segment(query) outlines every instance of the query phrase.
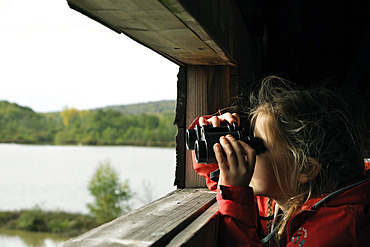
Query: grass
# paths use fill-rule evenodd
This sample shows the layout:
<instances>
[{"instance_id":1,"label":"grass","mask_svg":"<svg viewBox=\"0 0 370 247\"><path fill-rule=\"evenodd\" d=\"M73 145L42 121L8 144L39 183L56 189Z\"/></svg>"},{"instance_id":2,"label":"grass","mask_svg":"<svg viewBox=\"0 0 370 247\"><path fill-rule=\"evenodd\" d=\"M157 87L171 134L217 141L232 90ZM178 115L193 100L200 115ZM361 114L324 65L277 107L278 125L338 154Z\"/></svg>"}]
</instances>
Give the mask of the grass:
<instances>
[{"instance_id":1,"label":"grass","mask_svg":"<svg viewBox=\"0 0 370 247\"><path fill-rule=\"evenodd\" d=\"M59 234L70 237L77 236L99 225L97 221L93 217L86 215L74 213L68 213L60 211L45 211L35 208L35 209L15 211L8 211L0 212L0 228L12 230L20 230L36 232L46 232Z\"/></svg>"}]
</instances>

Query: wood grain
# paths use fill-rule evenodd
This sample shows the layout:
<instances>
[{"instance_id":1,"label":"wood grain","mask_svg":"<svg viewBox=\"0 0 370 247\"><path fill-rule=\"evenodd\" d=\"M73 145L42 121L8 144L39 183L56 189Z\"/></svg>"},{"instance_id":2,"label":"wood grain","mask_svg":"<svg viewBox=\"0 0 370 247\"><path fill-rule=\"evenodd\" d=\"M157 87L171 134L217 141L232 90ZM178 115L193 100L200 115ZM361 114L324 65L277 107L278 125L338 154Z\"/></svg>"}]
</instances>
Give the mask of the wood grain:
<instances>
[{"instance_id":1,"label":"wood grain","mask_svg":"<svg viewBox=\"0 0 370 247\"><path fill-rule=\"evenodd\" d=\"M170 242L175 236L188 226L198 217L204 213L209 207L215 203L215 193L207 190L197 189L185 189L178 190L160 199L115 220L92 230L78 237L71 239L64 244L63 247L82 246L94 247L97 246L163 246Z\"/></svg>"},{"instance_id":2,"label":"wood grain","mask_svg":"<svg viewBox=\"0 0 370 247\"><path fill-rule=\"evenodd\" d=\"M231 60L211 38L192 16L188 14L176 0L159 1L157 0L130 0L120 1L98 0L68 0L68 3L71 8L76 10L119 33L123 33L140 43L166 57L172 61L180 65L190 64L207 65L232 64Z\"/></svg>"}]
</instances>

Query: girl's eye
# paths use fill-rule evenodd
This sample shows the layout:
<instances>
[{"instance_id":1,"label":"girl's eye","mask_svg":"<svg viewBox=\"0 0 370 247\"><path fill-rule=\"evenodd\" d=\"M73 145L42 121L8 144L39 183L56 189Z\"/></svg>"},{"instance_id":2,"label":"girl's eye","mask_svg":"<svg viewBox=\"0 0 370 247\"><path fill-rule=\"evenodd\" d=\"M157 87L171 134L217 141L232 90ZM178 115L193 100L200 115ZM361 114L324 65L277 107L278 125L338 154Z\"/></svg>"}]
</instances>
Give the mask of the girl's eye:
<instances>
[{"instance_id":1,"label":"girl's eye","mask_svg":"<svg viewBox=\"0 0 370 247\"><path fill-rule=\"evenodd\" d=\"M258 156L259 155L264 153L268 150L264 143L262 139L258 137L255 137L253 138L254 142L253 148L254 148Z\"/></svg>"}]
</instances>

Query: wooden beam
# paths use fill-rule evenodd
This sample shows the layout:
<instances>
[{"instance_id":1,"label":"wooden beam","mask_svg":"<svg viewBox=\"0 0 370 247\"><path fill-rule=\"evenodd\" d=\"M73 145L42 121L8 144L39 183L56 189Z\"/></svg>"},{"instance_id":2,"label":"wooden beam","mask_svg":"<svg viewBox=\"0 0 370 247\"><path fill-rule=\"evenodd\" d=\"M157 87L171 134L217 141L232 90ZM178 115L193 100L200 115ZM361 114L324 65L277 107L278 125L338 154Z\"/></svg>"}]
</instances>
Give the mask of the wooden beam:
<instances>
[{"instance_id":1,"label":"wooden beam","mask_svg":"<svg viewBox=\"0 0 370 247\"><path fill-rule=\"evenodd\" d=\"M160 0L163 4L191 30L219 56L225 61L229 61L229 64L234 64L229 57L206 30L203 26L201 26L197 20L186 10L180 2L183 1L171 0ZM207 3L212 4L211 1Z\"/></svg>"},{"instance_id":2,"label":"wooden beam","mask_svg":"<svg viewBox=\"0 0 370 247\"><path fill-rule=\"evenodd\" d=\"M131 212L114 220L66 242L63 246L68 247L76 246L81 247L114 246L165 246L178 234L206 211L209 207L215 203L215 193L207 190L198 189L185 190L178 190L139 209ZM212 217L208 210L207 217ZM207 221L203 216L201 222Z\"/></svg>"},{"instance_id":3,"label":"wooden beam","mask_svg":"<svg viewBox=\"0 0 370 247\"><path fill-rule=\"evenodd\" d=\"M67 0L70 7L97 21L119 33L123 33L140 43L180 65L190 64L199 65L219 65L232 64L233 62L211 38L203 28L198 24L196 20L186 13L177 0L129 0L121 1L99 0ZM178 18L183 16L184 20Z\"/></svg>"},{"instance_id":4,"label":"wooden beam","mask_svg":"<svg viewBox=\"0 0 370 247\"><path fill-rule=\"evenodd\" d=\"M218 236L219 223L218 204L216 203L209 208L200 216L195 220L186 228L180 233L166 246L168 247L187 246L192 247L197 246L201 246L203 247L208 246L213 247L218 245L218 240L219 234Z\"/></svg>"},{"instance_id":5,"label":"wooden beam","mask_svg":"<svg viewBox=\"0 0 370 247\"><path fill-rule=\"evenodd\" d=\"M177 87L176 114L175 118L174 123L177 127L176 144L176 170L175 181L174 185L178 188L185 188L185 176L186 158L185 135L187 126L186 123L186 114L187 108L186 110L187 92L187 76L186 67L180 67L178 75Z\"/></svg>"},{"instance_id":6,"label":"wooden beam","mask_svg":"<svg viewBox=\"0 0 370 247\"><path fill-rule=\"evenodd\" d=\"M188 26L201 37L203 32L197 30L206 30L206 33L212 37L212 42L222 49L226 56L230 58L234 65L238 67L239 73L247 83L251 83L253 75L260 75L263 70L263 43L263 26L260 7L258 1L248 0L199 0L195 1L191 0L178 0L183 8L185 13L195 19L199 28L193 28L189 23Z\"/></svg>"}]
</instances>

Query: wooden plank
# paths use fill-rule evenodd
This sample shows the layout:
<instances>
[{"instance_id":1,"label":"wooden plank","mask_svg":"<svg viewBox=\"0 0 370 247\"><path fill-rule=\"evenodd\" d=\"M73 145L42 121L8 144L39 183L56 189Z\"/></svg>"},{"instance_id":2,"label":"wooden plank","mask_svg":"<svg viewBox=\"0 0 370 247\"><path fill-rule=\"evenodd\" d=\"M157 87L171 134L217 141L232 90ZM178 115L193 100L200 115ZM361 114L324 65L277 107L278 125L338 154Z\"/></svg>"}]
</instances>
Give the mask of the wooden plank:
<instances>
[{"instance_id":1,"label":"wooden plank","mask_svg":"<svg viewBox=\"0 0 370 247\"><path fill-rule=\"evenodd\" d=\"M177 16L184 10L180 4L174 14L168 6L168 5L177 3L177 0L160 1L158 0L129 0L121 1L99 0L67 0L70 7L82 13L119 33L123 33L140 43L166 57L180 65L189 64L220 65L230 64L231 60L222 52L222 48L218 46L202 28L197 26L197 21L185 13L181 14L186 17L186 23ZM191 29L197 29L202 30L202 35L199 37L199 31L195 32ZM191 24L190 28L185 23Z\"/></svg>"},{"instance_id":2,"label":"wooden plank","mask_svg":"<svg viewBox=\"0 0 370 247\"><path fill-rule=\"evenodd\" d=\"M180 67L178 75L177 88L176 113L174 123L177 127L176 144L176 168L175 185L179 188L185 188L185 172L186 162L185 132L187 127L186 124L186 112L187 88L186 67Z\"/></svg>"},{"instance_id":3,"label":"wooden plank","mask_svg":"<svg viewBox=\"0 0 370 247\"><path fill-rule=\"evenodd\" d=\"M219 220L218 207L219 209L217 202L209 208L200 216L195 220L186 228L174 238L172 240L166 247L187 246L191 247L196 246L209 247L213 247L217 246L218 242L218 238Z\"/></svg>"},{"instance_id":4,"label":"wooden plank","mask_svg":"<svg viewBox=\"0 0 370 247\"><path fill-rule=\"evenodd\" d=\"M225 52L217 43L199 23L183 6L180 1L172 0L160 0L164 5L171 10L171 12L175 15L190 29L206 44L217 54L225 61L229 61L229 65L235 64L229 56ZM208 4L212 4L210 1Z\"/></svg>"},{"instance_id":5,"label":"wooden plank","mask_svg":"<svg viewBox=\"0 0 370 247\"><path fill-rule=\"evenodd\" d=\"M78 237L71 239L64 244L63 247L80 246L92 247L99 246L164 246L169 242L200 215L208 209L211 205L215 203L215 193L207 190L199 189L185 189L178 190L139 209L131 212L112 221L90 231Z\"/></svg>"},{"instance_id":6,"label":"wooden plank","mask_svg":"<svg viewBox=\"0 0 370 247\"><path fill-rule=\"evenodd\" d=\"M229 100L235 95L234 84L230 84L230 66L187 66L187 88L186 123L189 127L195 118L202 115L217 114L218 110L230 106L231 101ZM203 187L205 186L205 182L203 178L198 175L193 169L191 152L187 152L186 159L186 169L185 167L186 179L185 184L186 188Z\"/></svg>"},{"instance_id":7,"label":"wooden plank","mask_svg":"<svg viewBox=\"0 0 370 247\"><path fill-rule=\"evenodd\" d=\"M208 114L207 99L208 67L196 66L187 66L187 104L186 125L189 126L197 116ZM192 158L191 153L189 150L186 154L185 181L185 185L187 188L198 187L205 187L205 180L194 171L192 164Z\"/></svg>"},{"instance_id":8,"label":"wooden plank","mask_svg":"<svg viewBox=\"0 0 370 247\"><path fill-rule=\"evenodd\" d=\"M186 159L186 155L187 151L185 145L185 136L186 128L178 127L178 129L176 137L176 163L175 180L174 185L178 188L185 188L185 179L186 173L185 175Z\"/></svg>"}]
</instances>

